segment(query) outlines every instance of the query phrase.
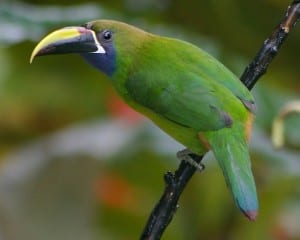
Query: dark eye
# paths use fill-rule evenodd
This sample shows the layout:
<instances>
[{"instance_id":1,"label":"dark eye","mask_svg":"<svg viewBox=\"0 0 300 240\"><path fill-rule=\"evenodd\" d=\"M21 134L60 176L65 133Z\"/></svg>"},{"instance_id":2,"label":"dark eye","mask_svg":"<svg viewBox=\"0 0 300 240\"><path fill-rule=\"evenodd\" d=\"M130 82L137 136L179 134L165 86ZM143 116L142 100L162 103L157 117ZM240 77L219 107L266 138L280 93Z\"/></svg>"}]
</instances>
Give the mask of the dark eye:
<instances>
[{"instance_id":1,"label":"dark eye","mask_svg":"<svg viewBox=\"0 0 300 240\"><path fill-rule=\"evenodd\" d=\"M112 32L108 30L104 30L106 31L103 31L103 38L106 40L110 40L112 37Z\"/></svg>"}]
</instances>

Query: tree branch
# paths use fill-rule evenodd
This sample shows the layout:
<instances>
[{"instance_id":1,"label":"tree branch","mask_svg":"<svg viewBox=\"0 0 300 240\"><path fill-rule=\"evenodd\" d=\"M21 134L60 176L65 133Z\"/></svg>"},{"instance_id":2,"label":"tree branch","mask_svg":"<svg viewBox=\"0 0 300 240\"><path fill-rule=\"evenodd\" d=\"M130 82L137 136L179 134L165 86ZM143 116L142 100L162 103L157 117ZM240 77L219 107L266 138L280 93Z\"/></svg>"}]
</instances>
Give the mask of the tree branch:
<instances>
[{"instance_id":1,"label":"tree branch","mask_svg":"<svg viewBox=\"0 0 300 240\"><path fill-rule=\"evenodd\" d=\"M140 239L145 240L152 240L159 239L168 225L171 221L178 207L178 200L185 187L196 171L196 168L185 161L181 161L180 165L174 174L170 172L166 173L164 178L166 184L164 192L159 201L153 210L150 216ZM282 44L288 35L290 31L300 19L300 0L294 0L288 8L282 21L275 29L270 36L270 37L265 40L261 48L251 63L246 68L240 79L250 91L259 79L266 71L269 65L277 54ZM190 157L196 162L200 164L203 157L194 154L190 154Z\"/></svg>"},{"instance_id":2,"label":"tree branch","mask_svg":"<svg viewBox=\"0 0 300 240\"><path fill-rule=\"evenodd\" d=\"M164 192L159 201L153 210L140 239L155 240L160 238L165 229L168 225L172 219L174 214L178 207L178 201L180 196L186 185L197 169L186 161L181 161L179 168L175 172L175 174L168 172L165 174L164 178L166 185ZM195 162L200 163L203 157L195 154L188 154Z\"/></svg>"},{"instance_id":3,"label":"tree branch","mask_svg":"<svg viewBox=\"0 0 300 240\"><path fill-rule=\"evenodd\" d=\"M288 8L285 14L285 16L281 23L277 26L270 36L270 37L265 40L260 50L257 54L253 60L246 68L240 79L250 91L262 75L266 73L267 68L277 54L282 44L288 35L290 31L296 24L300 18L300 0L294 0Z\"/></svg>"}]
</instances>

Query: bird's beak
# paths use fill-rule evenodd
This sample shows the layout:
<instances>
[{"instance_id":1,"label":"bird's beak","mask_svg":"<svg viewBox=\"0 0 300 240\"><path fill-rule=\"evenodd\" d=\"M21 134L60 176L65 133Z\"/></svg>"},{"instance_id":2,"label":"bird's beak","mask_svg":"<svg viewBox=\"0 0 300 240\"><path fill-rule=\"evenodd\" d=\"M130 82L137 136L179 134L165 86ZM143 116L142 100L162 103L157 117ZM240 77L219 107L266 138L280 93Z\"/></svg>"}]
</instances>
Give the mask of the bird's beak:
<instances>
[{"instance_id":1,"label":"bird's beak","mask_svg":"<svg viewBox=\"0 0 300 240\"><path fill-rule=\"evenodd\" d=\"M105 53L105 50L98 41L95 32L89 29L82 27L67 27L55 31L51 33L41 40L35 48L32 53L30 59L30 64L36 56L40 56L54 54L80 53Z\"/></svg>"}]
</instances>

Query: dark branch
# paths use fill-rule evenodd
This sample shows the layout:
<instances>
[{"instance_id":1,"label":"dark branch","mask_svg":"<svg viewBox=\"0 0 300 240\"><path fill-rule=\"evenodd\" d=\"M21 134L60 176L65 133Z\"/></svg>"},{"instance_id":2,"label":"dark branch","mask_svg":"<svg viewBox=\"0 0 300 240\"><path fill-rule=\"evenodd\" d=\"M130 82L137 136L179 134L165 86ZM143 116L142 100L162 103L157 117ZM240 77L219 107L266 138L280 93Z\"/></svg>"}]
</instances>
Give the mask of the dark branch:
<instances>
[{"instance_id":1,"label":"dark branch","mask_svg":"<svg viewBox=\"0 0 300 240\"><path fill-rule=\"evenodd\" d=\"M294 27L299 20L300 16L300 0L296 0L289 6L287 11L283 20L275 29L268 39L265 40L260 50L253 60L246 68L240 79L250 91L253 88L257 81L266 71L269 65L273 59L277 54L283 42L286 38L291 29Z\"/></svg>"},{"instance_id":2,"label":"dark branch","mask_svg":"<svg viewBox=\"0 0 300 240\"><path fill-rule=\"evenodd\" d=\"M165 174L164 178L166 185L164 192L159 201L153 210L151 215L147 223L143 233L140 239L147 240L151 240L160 239L160 237L172 219L174 214L178 207L178 202L179 198L187 183L193 175L197 169L189 163L185 161L181 161L179 168L176 170L175 174L168 172ZM194 154L189 154L190 157L196 162L200 164L202 157Z\"/></svg>"},{"instance_id":3,"label":"dark branch","mask_svg":"<svg viewBox=\"0 0 300 240\"><path fill-rule=\"evenodd\" d=\"M175 174L169 172L165 174L165 178L166 186L163 194L159 201L153 210L144 229L141 239L144 240L154 240L159 239L170 222L178 206L178 200L186 185L196 171L195 167L184 161L183 160ZM250 91L253 88L257 81L266 71L270 63L277 54L280 47L290 31L300 19L300 0L295 0L289 7L282 22L278 25L268 39L265 40L262 47L254 59L247 67L241 77L241 80ZM203 157L192 154L190 155L194 160L195 162L200 163Z\"/></svg>"}]
</instances>

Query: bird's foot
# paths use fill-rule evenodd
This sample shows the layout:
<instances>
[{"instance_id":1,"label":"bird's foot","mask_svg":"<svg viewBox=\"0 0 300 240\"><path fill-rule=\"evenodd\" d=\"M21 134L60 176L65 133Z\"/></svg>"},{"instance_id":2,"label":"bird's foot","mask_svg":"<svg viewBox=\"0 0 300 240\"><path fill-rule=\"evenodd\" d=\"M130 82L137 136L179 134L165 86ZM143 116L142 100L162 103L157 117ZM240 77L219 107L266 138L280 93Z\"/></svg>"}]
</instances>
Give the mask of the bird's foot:
<instances>
[{"instance_id":1,"label":"bird's foot","mask_svg":"<svg viewBox=\"0 0 300 240\"><path fill-rule=\"evenodd\" d=\"M188 149L183 149L185 150L178 151L177 154L177 158L182 161L184 161L188 163L192 166L196 168L199 172L203 171L205 169L205 165L200 162L197 162L194 158L195 156L199 156L195 154Z\"/></svg>"}]
</instances>

